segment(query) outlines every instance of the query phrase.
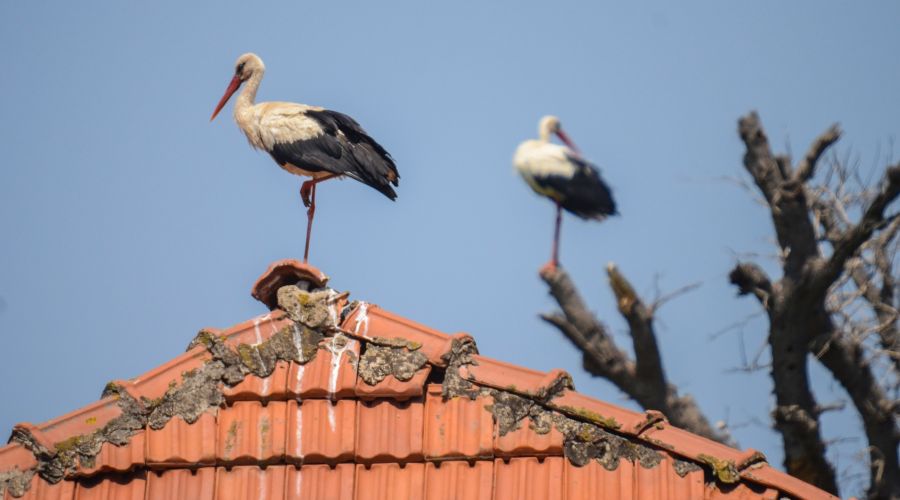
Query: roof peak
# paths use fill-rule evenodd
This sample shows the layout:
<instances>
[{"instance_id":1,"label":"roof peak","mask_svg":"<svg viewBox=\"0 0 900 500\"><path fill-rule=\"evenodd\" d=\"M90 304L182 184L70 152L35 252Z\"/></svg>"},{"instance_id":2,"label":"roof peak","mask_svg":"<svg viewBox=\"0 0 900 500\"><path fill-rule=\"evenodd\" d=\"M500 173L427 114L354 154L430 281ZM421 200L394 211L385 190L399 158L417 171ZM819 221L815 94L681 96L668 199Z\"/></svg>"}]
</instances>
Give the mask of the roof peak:
<instances>
[{"instance_id":1,"label":"roof peak","mask_svg":"<svg viewBox=\"0 0 900 500\"><path fill-rule=\"evenodd\" d=\"M307 263L302 263L294 259L282 259L271 264L267 269L256 281L251 290L251 295L272 310L278 308L277 293L282 286L294 285L303 290L310 290L325 287L330 278L317 268Z\"/></svg>"}]
</instances>

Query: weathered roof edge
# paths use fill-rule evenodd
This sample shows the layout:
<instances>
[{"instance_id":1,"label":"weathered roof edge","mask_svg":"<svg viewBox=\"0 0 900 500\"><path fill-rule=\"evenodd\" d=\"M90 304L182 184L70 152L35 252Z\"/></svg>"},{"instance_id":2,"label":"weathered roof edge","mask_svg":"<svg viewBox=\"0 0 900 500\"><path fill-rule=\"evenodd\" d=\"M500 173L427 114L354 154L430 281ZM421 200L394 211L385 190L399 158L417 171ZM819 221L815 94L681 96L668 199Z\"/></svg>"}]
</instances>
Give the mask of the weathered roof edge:
<instances>
[{"instance_id":1,"label":"weathered roof edge","mask_svg":"<svg viewBox=\"0 0 900 500\"><path fill-rule=\"evenodd\" d=\"M458 372L461 378L479 386L503 391L523 397L577 420L595 424L613 433L632 438L669 453L709 467L715 477L721 479L735 473L740 479L777 489L799 498L837 498L832 495L770 466L762 453L754 449L738 450L670 425L662 413L652 410L639 413L577 393L567 372L557 369L546 373L473 354L474 363L461 365ZM429 364L447 368L446 356L452 352L451 343L473 338L467 334L446 335L384 310L375 305L361 302L348 315L342 326L344 333L362 340L382 337L389 332L421 345L421 349L429 352Z\"/></svg>"},{"instance_id":2,"label":"weathered roof edge","mask_svg":"<svg viewBox=\"0 0 900 500\"><path fill-rule=\"evenodd\" d=\"M515 395L576 420L593 424L618 435L630 438L708 467L716 478L726 483L743 480L774 488L799 498L835 498L811 485L777 470L766 463L764 455L752 449L740 451L671 426L662 414L656 411L636 412L585 396L575 391L568 373L559 369L544 373L478 355L472 337L467 334L448 335L389 312L367 302L358 302L346 308L337 330L346 335L377 345L398 338L404 339L409 351L420 352L425 358L425 367L453 371L459 380L483 388ZM0 482L30 481L41 458L53 455L62 442L78 447L80 437L93 433L128 413L128 405L162 398L174 387L185 384L186 377L213 359L209 347L193 343L188 352L132 380L110 383L101 400L40 425L18 424L11 439L16 441L0 449ZM325 284L327 276L311 266L288 260L273 264L254 286L253 295L271 308L278 289L294 279L307 279L314 289ZM263 337L267 342L281 326L287 326L292 322L284 311L275 310L269 314L243 322L224 331L206 329L200 333L220 338L233 345L259 337L260 319L268 320L274 326ZM423 385L384 380L376 385L392 382L391 395L404 386ZM469 345L473 348L465 352L466 362L459 362L459 346Z\"/></svg>"}]
</instances>

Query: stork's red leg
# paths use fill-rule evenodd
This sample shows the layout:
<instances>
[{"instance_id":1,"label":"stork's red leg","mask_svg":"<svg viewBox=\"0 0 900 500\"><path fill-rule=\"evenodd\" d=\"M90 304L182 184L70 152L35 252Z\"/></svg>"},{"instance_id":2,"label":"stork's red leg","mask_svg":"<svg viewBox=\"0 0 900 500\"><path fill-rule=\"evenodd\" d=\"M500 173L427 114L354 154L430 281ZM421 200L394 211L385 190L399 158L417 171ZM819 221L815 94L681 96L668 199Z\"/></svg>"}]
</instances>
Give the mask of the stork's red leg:
<instances>
[{"instance_id":1,"label":"stork's red leg","mask_svg":"<svg viewBox=\"0 0 900 500\"><path fill-rule=\"evenodd\" d=\"M544 265L542 269L551 271L555 271L559 264L558 253L562 215L562 208L561 204L557 202L556 205L556 216L554 234L551 259L548 263Z\"/></svg>"},{"instance_id":2,"label":"stork's red leg","mask_svg":"<svg viewBox=\"0 0 900 500\"><path fill-rule=\"evenodd\" d=\"M311 234L311 230L315 213L315 203L316 183L307 181L303 184L304 188L307 184L311 185L308 189L308 196L312 196L308 204L306 199L303 203L307 204L308 208L307 212L308 220L304 253L304 263L308 263L308 259ZM301 193L303 192L301 187Z\"/></svg>"}]
</instances>

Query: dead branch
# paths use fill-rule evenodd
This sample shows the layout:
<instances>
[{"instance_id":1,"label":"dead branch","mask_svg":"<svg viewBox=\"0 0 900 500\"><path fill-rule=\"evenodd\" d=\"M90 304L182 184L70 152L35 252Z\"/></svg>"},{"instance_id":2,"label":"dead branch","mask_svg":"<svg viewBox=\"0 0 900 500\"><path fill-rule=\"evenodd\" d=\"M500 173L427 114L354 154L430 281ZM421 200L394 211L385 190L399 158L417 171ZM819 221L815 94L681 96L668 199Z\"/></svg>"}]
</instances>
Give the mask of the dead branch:
<instances>
[{"instance_id":1,"label":"dead branch","mask_svg":"<svg viewBox=\"0 0 900 500\"><path fill-rule=\"evenodd\" d=\"M595 370L589 370L593 375L605 377L618 386L627 385L634 379L635 368L627 355L617 347L605 327L587 308L571 280L564 271L558 270L554 272L542 272L541 276L550 288L550 293L561 306L565 322L557 315L546 315L542 318L554 325L584 353L584 367L593 366Z\"/></svg>"},{"instance_id":2,"label":"dead branch","mask_svg":"<svg viewBox=\"0 0 900 500\"><path fill-rule=\"evenodd\" d=\"M752 294L756 297L764 308L768 309L769 298L772 293L772 285L770 279L762 268L755 264L751 263L738 263L729 275L730 282L734 285L738 287L739 295L743 295Z\"/></svg>"},{"instance_id":3,"label":"dead branch","mask_svg":"<svg viewBox=\"0 0 900 500\"><path fill-rule=\"evenodd\" d=\"M841 238L835 243L833 252L825 265L815 277L818 285L828 287L842 274L846 263L873 234L877 230L882 229L889 225L893 217L886 217L884 213L887 206L900 195L900 163L888 168L881 183L882 187L879 192L866 208L861 220L856 224L846 230Z\"/></svg>"},{"instance_id":4,"label":"dead branch","mask_svg":"<svg viewBox=\"0 0 900 500\"><path fill-rule=\"evenodd\" d=\"M652 312L643 302L627 279L621 274L613 263L608 263L607 272L610 286L616 298L618 310L628 324L632 340L636 363L636 375L643 382L655 387L665 387L666 383L661 357L653 328L653 317ZM651 402L650 408L661 409L665 404L664 400ZM659 395L665 396L661 390Z\"/></svg>"},{"instance_id":5,"label":"dead branch","mask_svg":"<svg viewBox=\"0 0 900 500\"><path fill-rule=\"evenodd\" d=\"M806 155L797 168L795 176L795 180L799 182L804 183L813 177L818 160L827 149L839 139L841 132L838 125L834 124L814 141Z\"/></svg>"},{"instance_id":6,"label":"dead branch","mask_svg":"<svg viewBox=\"0 0 900 500\"><path fill-rule=\"evenodd\" d=\"M702 282L694 282L667 293L657 293L657 296L649 306L650 314L653 315L664 305L674 299L680 296L696 290L702 286Z\"/></svg>"},{"instance_id":7,"label":"dead branch","mask_svg":"<svg viewBox=\"0 0 900 500\"><path fill-rule=\"evenodd\" d=\"M714 430L692 397L688 395L680 396L675 386L666 380L653 326L653 313L635 292L632 286L614 266L610 265L608 272L611 286L616 296L619 310L628 323L634 345L635 361L617 346L601 322L588 310L567 273L560 268L542 270L541 277L549 286L550 292L560 306L562 313L543 314L541 318L558 328L583 354L583 366L590 374L607 379L645 409L655 409L664 413L672 424L708 438L727 444L734 444L727 432Z\"/></svg>"},{"instance_id":8,"label":"dead branch","mask_svg":"<svg viewBox=\"0 0 900 500\"><path fill-rule=\"evenodd\" d=\"M612 381L615 385L626 384L635 377L634 363L629 360L625 354L617 349L611 351L606 341L598 335L588 337L563 314L559 313L546 313L539 316L545 321L556 327L583 353L582 365L585 370L595 376L600 376Z\"/></svg>"},{"instance_id":9,"label":"dead branch","mask_svg":"<svg viewBox=\"0 0 900 500\"><path fill-rule=\"evenodd\" d=\"M828 308L835 313L845 317L846 322L854 322L853 314L844 314L843 308L858 297L865 299L878 323L872 330L878 335L883 350L894 366L896 373L900 375L900 343L900 331L898 331L898 311L895 304L895 297L897 284L894 276L893 261L895 239L900 229L900 218L894 217L881 232L875 235L861 245L856 257L851 257L845 262L844 273L845 279L852 279L857 291L851 294L844 294L832 291L830 299L838 295L846 295L843 303ZM846 215L846 205L836 194L832 195L824 188L820 188L811 206L824 230L825 239L834 247L842 241L850 223ZM841 277L832 285L833 289L841 287ZM860 197L857 204L864 204L869 201ZM864 251L870 251L870 257L865 257ZM841 221L838 221L837 213L842 214Z\"/></svg>"},{"instance_id":10,"label":"dead branch","mask_svg":"<svg viewBox=\"0 0 900 500\"><path fill-rule=\"evenodd\" d=\"M743 160L745 168L751 175L769 204L775 230L779 245L785 257L784 271L786 275L796 279L802 274L803 266L810 257L818 253L814 228L807 208L806 195L803 183L784 176L770 149L768 140L756 113L752 112L739 120L739 133L746 147L746 152Z\"/></svg>"}]
</instances>

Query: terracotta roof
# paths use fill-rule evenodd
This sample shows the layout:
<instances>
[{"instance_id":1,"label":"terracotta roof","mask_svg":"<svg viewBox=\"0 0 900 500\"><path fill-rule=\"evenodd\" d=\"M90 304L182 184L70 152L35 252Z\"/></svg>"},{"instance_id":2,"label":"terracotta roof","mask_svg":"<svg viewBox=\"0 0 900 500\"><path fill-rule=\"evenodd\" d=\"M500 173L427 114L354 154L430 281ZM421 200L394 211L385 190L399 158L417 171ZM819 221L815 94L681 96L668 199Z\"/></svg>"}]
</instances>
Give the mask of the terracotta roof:
<instances>
[{"instance_id":1,"label":"terracotta roof","mask_svg":"<svg viewBox=\"0 0 900 500\"><path fill-rule=\"evenodd\" d=\"M253 295L273 309L268 313L225 330L201 330L186 353L134 379L110 382L100 401L42 424L18 424L7 446L0 448L0 495L5 499L218 499L261 498L415 499L768 498L830 498L828 494L772 468L758 451L736 450L672 427L659 412L638 413L579 394L565 371L540 372L478 355L471 335L447 335L364 302L347 302L347 296L324 286L328 279L319 271L291 260L274 264L254 286Z\"/></svg>"}]
</instances>

